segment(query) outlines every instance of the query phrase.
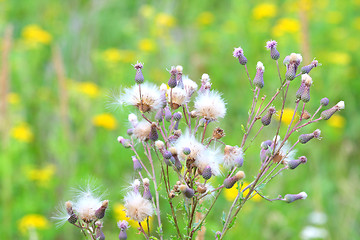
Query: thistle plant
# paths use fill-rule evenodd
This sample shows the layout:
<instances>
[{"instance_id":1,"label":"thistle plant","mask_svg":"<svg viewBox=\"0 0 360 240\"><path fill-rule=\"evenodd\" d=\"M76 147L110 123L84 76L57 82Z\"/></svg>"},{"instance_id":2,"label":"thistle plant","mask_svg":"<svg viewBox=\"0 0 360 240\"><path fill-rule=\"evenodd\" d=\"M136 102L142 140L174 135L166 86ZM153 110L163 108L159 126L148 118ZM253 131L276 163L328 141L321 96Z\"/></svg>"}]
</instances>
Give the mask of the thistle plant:
<instances>
[{"instance_id":1,"label":"thistle plant","mask_svg":"<svg viewBox=\"0 0 360 240\"><path fill-rule=\"evenodd\" d=\"M306 156L295 157L297 144L304 144L321 138L321 131L317 129L313 131L308 130L311 124L329 119L335 113L345 107L343 100L329 109L323 110L329 103L329 99L323 97L314 113L310 115L311 103L310 91L313 81L310 72L320 64L315 60L308 65L301 67L302 59L300 54L292 53L285 57L283 62L285 69L283 74L278 61L280 54L276 48L277 41L269 41L266 46L278 72L279 86L270 99L262 93L266 86L267 81L264 77L265 68L262 62L257 62L256 66L250 66L257 72L252 80L248 68L248 61L242 48L235 48L233 55L245 70L253 96L248 118L243 120L244 132L237 145L230 145L222 141L226 133L219 125L219 120L224 118L227 112L226 103L221 93L212 88L210 76L204 73L199 81L194 81L184 74L181 66L171 67L169 71L169 80L159 86L146 81L142 71L144 66L141 62L134 65L136 71L134 85L125 89L114 101L119 105L132 105L135 112L128 115L129 127L126 131L127 136L119 136L117 140L128 151L132 151L132 157L127 161L132 161L135 178L123 200L127 217L138 223L138 231L147 239L167 239L171 236L181 239L194 239L196 235L204 236L206 230L206 220L213 208L219 208L227 213L217 229L211 229L215 233L215 239L223 239L235 223L236 217L247 202L257 194L267 201L289 203L308 198L306 192L271 194L278 197L272 198L266 196L264 187L282 172L293 171L308 161ZM70 202L66 202L67 220L93 239L103 239L101 219L104 215L108 201L87 206L92 209L89 217L84 217L78 207L71 208ZM228 209L216 204L224 188L238 187L238 194ZM280 132L285 105L288 98L294 106L294 112L286 130ZM124 220L118 223L120 230L119 239L127 239L128 223ZM246 169L246 161L258 158L258 170ZM259 155L249 158L244 155L250 147L258 149ZM155 219L156 231L149 231L150 216ZM261 135L263 129L269 126L273 131L271 136ZM291 145L289 138L295 134L298 140ZM262 142L259 147L252 144L258 137ZM173 227L164 228L164 221L169 221ZM289 92L290 87L298 91L292 96ZM243 181L247 178L252 182L245 187ZM273 120L274 114L279 116L279 122ZM144 221L148 223L145 228Z\"/></svg>"}]
</instances>

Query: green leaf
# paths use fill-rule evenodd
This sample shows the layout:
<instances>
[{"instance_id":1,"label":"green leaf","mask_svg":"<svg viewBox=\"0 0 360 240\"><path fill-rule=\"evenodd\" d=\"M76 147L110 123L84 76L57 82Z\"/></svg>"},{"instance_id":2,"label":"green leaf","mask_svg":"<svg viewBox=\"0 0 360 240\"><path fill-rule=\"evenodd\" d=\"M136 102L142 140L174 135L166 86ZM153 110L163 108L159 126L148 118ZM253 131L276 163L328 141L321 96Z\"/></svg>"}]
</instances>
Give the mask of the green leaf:
<instances>
[{"instance_id":1,"label":"green leaf","mask_svg":"<svg viewBox=\"0 0 360 240\"><path fill-rule=\"evenodd\" d=\"M229 229L235 224L236 218L235 216L233 220L231 223L230 222L228 229Z\"/></svg>"},{"instance_id":2,"label":"green leaf","mask_svg":"<svg viewBox=\"0 0 360 240\"><path fill-rule=\"evenodd\" d=\"M174 226L175 226L175 222L173 216L169 214L167 214L167 218L170 223Z\"/></svg>"},{"instance_id":3,"label":"green leaf","mask_svg":"<svg viewBox=\"0 0 360 240\"><path fill-rule=\"evenodd\" d=\"M242 123L241 125L241 128L244 134L246 133L245 127Z\"/></svg>"},{"instance_id":4,"label":"green leaf","mask_svg":"<svg viewBox=\"0 0 360 240\"><path fill-rule=\"evenodd\" d=\"M226 221L226 215L224 211L223 210L222 218L221 216L222 223L223 227Z\"/></svg>"}]
</instances>

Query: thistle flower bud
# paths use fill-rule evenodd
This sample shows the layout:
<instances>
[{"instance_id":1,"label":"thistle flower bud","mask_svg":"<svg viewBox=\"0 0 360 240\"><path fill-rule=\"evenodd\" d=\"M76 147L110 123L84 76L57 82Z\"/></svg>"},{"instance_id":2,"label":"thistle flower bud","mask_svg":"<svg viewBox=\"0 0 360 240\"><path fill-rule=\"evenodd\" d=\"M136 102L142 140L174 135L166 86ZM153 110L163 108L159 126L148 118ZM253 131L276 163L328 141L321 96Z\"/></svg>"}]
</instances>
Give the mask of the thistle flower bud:
<instances>
[{"instance_id":1,"label":"thistle flower bud","mask_svg":"<svg viewBox=\"0 0 360 240\"><path fill-rule=\"evenodd\" d=\"M150 182L148 178L144 178L143 181L144 190L143 194L143 198L148 199L146 200L151 200L152 198L152 196L149 188Z\"/></svg>"},{"instance_id":2,"label":"thistle flower bud","mask_svg":"<svg viewBox=\"0 0 360 240\"><path fill-rule=\"evenodd\" d=\"M142 170L142 166L139 161L136 157L137 156L132 156L134 171L137 172L141 171Z\"/></svg>"},{"instance_id":3,"label":"thistle flower bud","mask_svg":"<svg viewBox=\"0 0 360 240\"><path fill-rule=\"evenodd\" d=\"M157 127L156 123L152 123L151 126L151 130L149 134L149 139L155 141L157 140L159 136L158 137Z\"/></svg>"},{"instance_id":4,"label":"thistle flower bud","mask_svg":"<svg viewBox=\"0 0 360 240\"><path fill-rule=\"evenodd\" d=\"M238 58L240 64L245 65L247 62L247 58L244 56L243 49L240 47L236 48L234 48L233 55L236 58Z\"/></svg>"},{"instance_id":5,"label":"thistle flower bud","mask_svg":"<svg viewBox=\"0 0 360 240\"><path fill-rule=\"evenodd\" d=\"M183 154L188 155L191 153L191 149L188 147L184 147L183 150Z\"/></svg>"},{"instance_id":6,"label":"thistle flower bud","mask_svg":"<svg viewBox=\"0 0 360 240\"><path fill-rule=\"evenodd\" d=\"M180 190L184 195L184 196L188 198L192 198L193 197L195 193L193 189L190 188L186 185L180 185L179 190L180 188Z\"/></svg>"},{"instance_id":7,"label":"thistle flower bud","mask_svg":"<svg viewBox=\"0 0 360 240\"><path fill-rule=\"evenodd\" d=\"M135 82L138 84L142 84L144 81L144 77L142 73L143 64L141 63L136 63L134 66L135 70L136 68Z\"/></svg>"},{"instance_id":8,"label":"thistle flower bud","mask_svg":"<svg viewBox=\"0 0 360 240\"><path fill-rule=\"evenodd\" d=\"M128 120L131 124L134 128L138 123L138 119L136 115L132 113L131 112L128 116Z\"/></svg>"},{"instance_id":9,"label":"thistle flower bud","mask_svg":"<svg viewBox=\"0 0 360 240\"><path fill-rule=\"evenodd\" d=\"M179 121L182 117L182 113L180 112L176 112L173 114L173 118L175 121Z\"/></svg>"},{"instance_id":10,"label":"thistle flower bud","mask_svg":"<svg viewBox=\"0 0 360 240\"><path fill-rule=\"evenodd\" d=\"M97 227L96 230L96 240L105 240L105 236L102 230L102 227Z\"/></svg>"},{"instance_id":11,"label":"thistle flower bud","mask_svg":"<svg viewBox=\"0 0 360 240\"><path fill-rule=\"evenodd\" d=\"M133 133L134 128L133 130L133 128L129 128L128 130L127 128L127 133L130 137Z\"/></svg>"},{"instance_id":12,"label":"thistle flower bud","mask_svg":"<svg viewBox=\"0 0 360 240\"><path fill-rule=\"evenodd\" d=\"M306 86L305 86L304 90L300 98L304 103L306 103L310 101L310 87Z\"/></svg>"},{"instance_id":13,"label":"thistle flower bud","mask_svg":"<svg viewBox=\"0 0 360 240\"><path fill-rule=\"evenodd\" d=\"M223 183L224 187L228 189L232 188L236 182L244 178L245 177L245 173L242 171L240 171L236 173L235 176L226 178Z\"/></svg>"},{"instance_id":14,"label":"thistle flower bud","mask_svg":"<svg viewBox=\"0 0 360 240\"><path fill-rule=\"evenodd\" d=\"M171 120L172 116L170 109L167 107L166 106L164 110L165 112L165 120L169 122Z\"/></svg>"},{"instance_id":15,"label":"thistle flower bud","mask_svg":"<svg viewBox=\"0 0 360 240\"><path fill-rule=\"evenodd\" d=\"M318 66L319 64L317 60L313 60L312 63L301 68L300 72L303 74L305 73L308 74L313 68Z\"/></svg>"},{"instance_id":16,"label":"thistle flower bud","mask_svg":"<svg viewBox=\"0 0 360 240\"><path fill-rule=\"evenodd\" d=\"M301 118L306 120L310 118L311 117L310 113L306 110L305 109L301 116Z\"/></svg>"},{"instance_id":17,"label":"thistle flower bud","mask_svg":"<svg viewBox=\"0 0 360 240\"><path fill-rule=\"evenodd\" d=\"M290 56L286 56L283 61L283 65L285 65L285 66L289 64L290 62Z\"/></svg>"},{"instance_id":18,"label":"thistle flower bud","mask_svg":"<svg viewBox=\"0 0 360 240\"><path fill-rule=\"evenodd\" d=\"M299 136L299 142L303 144L307 143L309 141L314 138L319 138L321 133L322 132L318 129L316 130L312 133L308 134L303 134Z\"/></svg>"},{"instance_id":19,"label":"thistle flower bud","mask_svg":"<svg viewBox=\"0 0 360 240\"><path fill-rule=\"evenodd\" d=\"M207 180L211 178L212 174L211 168L210 166L206 166L202 172L202 177Z\"/></svg>"},{"instance_id":20,"label":"thistle flower bud","mask_svg":"<svg viewBox=\"0 0 360 240\"><path fill-rule=\"evenodd\" d=\"M163 152L163 157L166 159L170 159L172 157L172 153L169 151L167 150Z\"/></svg>"},{"instance_id":21,"label":"thistle flower bud","mask_svg":"<svg viewBox=\"0 0 360 240\"><path fill-rule=\"evenodd\" d=\"M300 64L302 60L302 56L299 54L291 53L290 56L286 57L284 60L284 64L287 65L287 70L285 75L286 79L291 81L292 80L295 78L298 67Z\"/></svg>"},{"instance_id":22,"label":"thistle flower bud","mask_svg":"<svg viewBox=\"0 0 360 240\"><path fill-rule=\"evenodd\" d=\"M271 122L272 117L273 115L276 111L277 110L273 107L270 107L267 113L267 114L264 115L261 119L261 121L264 126L268 126Z\"/></svg>"},{"instance_id":23,"label":"thistle flower bud","mask_svg":"<svg viewBox=\"0 0 360 240\"><path fill-rule=\"evenodd\" d=\"M325 97L326 98L322 98L320 101L320 105L325 106L327 106L329 103L329 99Z\"/></svg>"},{"instance_id":24,"label":"thistle flower bud","mask_svg":"<svg viewBox=\"0 0 360 240\"><path fill-rule=\"evenodd\" d=\"M96 210L95 213L96 218L101 219L105 216L105 212L108 206L109 202L109 200L104 200L102 203L101 207Z\"/></svg>"},{"instance_id":25,"label":"thistle flower bud","mask_svg":"<svg viewBox=\"0 0 360 240\"><path fill-rule=\"evenodd\" d=\"M133 183L131 185L133 189L134 194L135 193L139 193L140 183L139 179L135 179Z\"/></svg>"},{"instance_id":26,"label":"thistle flower bud","mask_svg":"<svg viewBox=\"0 0 360 240\"><path fill-rule=\"evenodd\" d=\"M71 214L67 220L69 223L74 224L77 222L78 218L78 216L74 213L72 214Z\"/></svg>"},{"instance_id":27,"label":"thistle flower bud","mask_svg":"<svg viewBox=\"0 0 360 240\"><path fill-rule=\"evenodd\" d=\"M124 221L119 221L117 224L120 229L119 238L119 240L125 240L127 239L127 235L126 230L129 228L128 223L126 220L122 220Z\"/></svg>"},{"instance_id":28,"label":"thistle flower bud","mask_svg":"<svg viewBox=\"0 0 360 240\"><path fill-rule=\"evenodd\" d=\"M338 111L345 108L345 106L344 101L340 101L340 102L336 104L336 105L329 109L322 112L321 114L321 118L325 120L326 120L330 119L333 114Z\"/></svg>"},{"instance_id":29,"label":"thistle flower bud","mask_svg":"<svg viewBox=\"0 0 360 240\"><path fill-rule=\"evenodd\" d=\"M261 87L262 89L264 85L263 74L265 69L263 63L259 61L257 64L256 68L257 70L256 75L253 81L253 84L257 87L261 89Z\"/></svg>"},{"instance_id":30,"label":"thistle flower bud","mask_svg":"<svg viewBox=\"0 0 360 240\"><path fill-rule=\"evenodd\" d=\"M305 164L307 162L307 158L305 156L301 156L299 159L291 160L290 159L287 163L287 167L288 165L289 169L294 169L300 165L301 164Z\"/></svg>"},{"instance_id":31,"label":"thistle flower bud","mask_svg":"<svg viewBox=\"0 0 360 240\"><path fill-rule=\"evenodd\" d=\"M171 88L175 88L177 84L176 80L176 76L177 70L173 67L171 67L170 74L171 74L170 78L168 82L168 86Z\"/></svg>"},{"instance_id":32,"label":"thistle flower bud","mask_svg":"<svg viewBox=\"0 0 360 240\"><path fill-rule=\"evenodd\" d=\"M199 120L199 127L204 127L206 122L208 121L204 118L203 118Z\"/></svg>"},{"instance_id":33,"label":"thistle flower bud","mask_svg":"<svg viewBox=\"0 0 360 240\"><path fill-rule=\"evenodd\" d=\"M120 135L117 139L119 143L120 143L126 148L128 148L132 145L131 144L129 139L125 139L121 136Z\"/></svg>"},{"instance_id":34,"label":"thistle flower bud","mask_svg":"<svg viewBox=\"0 0 360 240\"><path fill-rule=\"evenodd\" d=\"M265 150L269 148L272 144L272 141L271 140L267 140L261 143L261 148Z\"/></svg>"},{"instance_id":35,"label":"thistle flower bud","mask_svg":"<svg viewBox=\"0 0 360 240\"><path fill-rule=\"evenodd\" d=\"M288 203L291 203L297 200L304 199L308 198L307 197L307 194L304 192L302 192L298 194L286 194L283 200Z\"/></svg>"},{"instance_id":36,"label":"thistle flower bud","mask_svg":"<svg viewBox=\"0 0 360 240\"><path fill-rule=\"evenodd\" d=\"M155 120L160 121L158 122L162 122L164 116L164 112L163 108L160 108L157 112L155 116Z\"/></svg>"},{"instance_id":37,"label":"thistle flower bud","mask_svg":"<svg viewBox=\"0 0 360 240\"><path fill-rule=\"evenodd\" d=\"M297 99L301 99L301 95L302 95L305 89L305 79L302 74L301 86L300 84L300 86L296 93L296 97Z\"/></svg>"},{"instance_id":38,"label":"thistle flower bud","mask_svg":"<svg viewBox=\"0 0 360 240\"><path fill-rule=\"evenodd\" d=\"M287 70L285 74L286 80L293 80L295 78L296 74L296 69L297 69L295 65L293 64L289 64Z\"/></svg>"},{"instance_id":39,"label":"thistle flower bud","mask_svg":"<svg viewBox=\"0 0 360 240\"><path fill-rule=\"evenodd\" d=\"M182 169L182 165L177 155L174 156L173 154L174 161L175 160L174 164L178 171L180 171Z\"/></svg>"},{"instance_id":40,"label":"thistle flower bud","mask_svg":"<svg viewBox=\"0 0 360 240\"><path fill-rule=\"evenodd\" d=\"M279 59L280 55L280 54L276 48L277 44L277 42L273 40L266 42L266 48L270 50L271 56L272 59L277 60Z\"/></svg>"}]
</instances>

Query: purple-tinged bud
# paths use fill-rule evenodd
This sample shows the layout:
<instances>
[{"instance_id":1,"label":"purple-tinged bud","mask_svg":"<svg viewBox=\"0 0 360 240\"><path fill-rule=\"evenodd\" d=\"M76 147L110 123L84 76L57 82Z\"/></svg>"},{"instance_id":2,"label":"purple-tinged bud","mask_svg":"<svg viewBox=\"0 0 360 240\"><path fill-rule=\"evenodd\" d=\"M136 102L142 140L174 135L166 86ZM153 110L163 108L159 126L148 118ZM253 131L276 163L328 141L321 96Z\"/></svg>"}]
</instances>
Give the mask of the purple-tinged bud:
<instances>
[{"instance_id":1,"label":"purple-tinged bud","mask_svg":"<svg viewBox=\"0 0 360 240\"><path fill-rule=\"evenodd\" d=\"M300 72L303 74L305 73L308 74L313 68L318 66L319 64L317 60L313 60L312 63L301 68Z\"/></svg>"},{"instance_id":2,"label":"purple-tinged bud","mask_svg":"<svg viewBox=\"0 0 360 240\"><path fill-rule=\"evenodd\" d=\"M265 150L269 148L272 144L272 141L271 140L267 140L261 143L261 148Z\"/></svg>"},{"instance_id":3,"label":"purple-tinged bud","mask_svg":"<svg viewBox=\"0 0 360 240\"><path fill-rule=\"evenodd\" d=\"M305 79L304 81L302 77L302 79L301 84L299 88L296 93L296 97L297 99L301 99L301 97L305 89Z\"/></svg>"},{"instance_id":4,"label":"purple-tinged bud","mask_svg":"<svg viewBox=\"0 0 360 240\"><path fill-rule=\"evenodd\" d=\"M297 200L304 199L308 198L307 197L307 194L304 192L302 192L298 194L286 194L283 200L288 203L291 203Z\"/></svg>"},{"instance_id":5,"label":"purple-tinged bud","mask_svg":"<svg viewBox=\"0 0 360 240\"><path fill-rule=\"evenodd\" d=\"M322 112L321 114L321 118L325 120L326 120L330 119L333 114L338 111L345 108L345 106L344 101L340 101L340 102L336 104L336 105L329 109Z\"/></svg>"},{"instance_id":6,"label":"purple-tinged bud","mask_svg":"<svg viewBox=\"0 0 360 240\"><path fill-rule=\"evenodd\" d=\"M169 159L172 164L175 164L175 160L176 161L174 157L173 156Z\"/></svg>"},{"instance_id":7,"label":"purple-tinged bud","mask_svg":"<svg viewBox=\"0 0 360 240\"><path fill-rule=\"evenodd\" d=\"M325 106L327 106L329 103L329 99L325 97L326 98L322 98L320 101L320 105Z\"/></svg>"},{"instance_id":8,"label":"purple-tinged bud","mask_svg":"<svg viewBox=\"0 0 360 240\"><path fill-rule=\"evenodd\" d=\"M234 48L233 55L236 58L238 58L240 64L245 65L247 62L247 58L244 56L243 49L240 47L236 48Z\"/></svg>"},{"instance_id":9,"label":"purple-tinged bud","mask_svg":"<svg viewBox=\"0 0 360 240\"><path fill-rule=\"evenodd\" d=\"M183 72L182 74L183 68L183 67L179 65L176 68L177 72L176 76L177 86L181 88L184 88L184 85L182 79Z\"/></svg>"},{"instance_id":10,"label":"purple-tinged bud","mask_svg":"<svg viewBox=\"0 0 360 240\"><path fill-rule=\"evenodd\" d=\"M170 74L171 74L170 78L168 82L168 86L171 88L175 88L177 84L176 77L177 69L176 71L175 67L171 67Z\"/></svg>"},{"instance_id":11,"label":"purple-tinged bud","mask_svg":"<svg viewBox=\"0 0 360 240\"><path fill-rule=\"evenodd\" d=\"M182 168L182 165L177 155L174 156L173 154L173 157L175 161L174 165L175 165L176 168L179 172Z\"/></svg>"},{"instance_id":12,"label":"purple-tinged bud","mask_svg":"<svg viewBox=\"0 0 360 240\"><path fill-rule=\"evenodd\" d=\"M133 190L133 192L137 194L138 192L139 194L140 183L139 179L135 179L131 186L132 186Z\"/></svg>"},{"instance_id":13,"label":"purple-tinged bud","mask_svg":"<svg viewBox=\"0 0 360 240\"><path fill-rule=\"evenodd\" d=\"M171 120L172 116L170 109L167 107L165 107L164 111L165 109L165 120L169 122Z\"/></svg>"},{"instance_id":14,"label":"purple-tinged bud","mask_svg":"<svg viewBox=\"0 0 360 240\"><path fill-rule=\"evenodd\" d=\"M321 133L322 132L318 129L316 130L312 133L308 134L303 134L299 136L299 142L303 144L307 143L309 141L314 138L319 138Z\"/></svg>"},{"instance_id":15,"label":"purple-tinged bud","mask_svg":"<svg viewBox=\"0 0 360 240\"><path fill-rule=\"evenodd\" d=\"M290 62L290 56L286 56L283 61L283 65L285 65L285 66L289 64Z\"/></svg>"},{"instance_id":16,"label":"purple-tinged bud","mask_svg":"<svg viewBox=\"0 0 360 240\"><path fill-rule=\"evenodd\" d=\"M220 231L217 231L215 234L215 240L220 240L222 235Z\"/></svg>"},{"instance_id":17,"label":"purple-tinged bud","mask_svg":"<svg viewBox=\"0 0 360 240\"><path fill-rule=\"evenodd\" d=\"M301 94L300 99L305 103L309 102L310 100L310 86L311 86L313 82L311 77L307 74L303 74L302 77L302 82L304 82L304 88L302 93Z\"/></svg>"},{"instance_id":18,"label":"purple-tinged bud","mask_svg":"<svg viewBox=\"0 0 360 240\"><path fill-rule=\"evenodd\" d=\"M138 172L142 170L142 166L139 161L136 157L137 156L132 156L134 171Z\"/></svg>"},{"instance_id":19,"label":"purple-tinged bud","mask_svg":"<svg viewBox=\"0 0 360 240\"><path fill-rule=\"evenodd\" d=\"M191 149L188 147L184 147L183 150L183 154L185 155L189 155L191 153Z\"/></svg>"},{"instance_id":20,"label":"purple-tinged bud","mask_svg":"<svg viewBox=\"0 0 360 240\"><path fill-rule=\"evenodd\" d=\"M294 169L300 165L301 164L305 164L307 162L307 158L305 156L301 156L300 158L295 160L291 160L287 162L287 167L288 165L289 169Z\"/></svg>"},{"instance_id":21,"label":"purple-tinged bud","mask_svg":"<svg viewBox=\"0 0 360 240\"><path fill-rule=\"evenodd\" d=\"M232 188L236 182L244 178L245 178L245 173L242 171L240 171L236 173L235 176L226 178L223 183L224 187L228 189Z\"/></svg>"},{"instance_id":22,"label":"purple-tinged bud","mask_svg":"<svg viewBox=\"0 0 360 240\"><path fill-rule=\"evenodd\" d=\"M181 112L176 112L173 114L173 118L175 121L179 121L182 117L182 116Z\"/></svg>"},{"instance_id":23,"label":"purple-tinged bud","mask_svg":"<svg viewBox=\"0 0 360 240\"><path fill-rule=\"evenodd\" d=\"M178 130L179 128L179 121L176 121L174 127L175 130Z\"/></svg>"},{"instance_id":24,"label":"purple-tinged bud","mask_svg":"<svg viewBox=\"0 0 360 240\"><path fill-rule=\"evenodd\" d=\"M206 166L202 172L202 177L207 180L211 178L212 175L212 171L210 166Z\"/></svg>"},{"instance_id":25,"label":"purple-tinged bud","mask_svg":"<svg viewBox=\"0 0 360 240\"><path fill-rule=\"evenodd\" d=\"M296 71L297 69L295 65L293 64L289 64L287 70L285 74L286 80L292 80L294 79L296 75Z\"/></svg>"},{"instance_id":26,"label":"purple-tinged bud","mask_svg":"<svg viewBox=\"0 0 360 240\"><path fill-rule=\"evenodd\" d=\"M256 68L257 70L256 75L253 81L254 85L259 88L263 88L264 84L263 75L265 69L263 63L259 61L257 64Z\"/></svg>"},{"instance_id":27,"label":"purple-tinged bud","mask_svg":"<svg viewBox=\"0 0 360 240\"><path fill-rule=\"evenodd\" d=\"M130 140L128 139L126 139L121 136L120 135L117 139L119 143L121 143L125 148L129 148L131 145Z\"/></svg>"},{"instance_id":28,"label":"purple-tinged bud","mask_svg":"<svg viewBox=\"0 0 360 240\"><path fill-rule=\"evenodd\" d=\"M201 118L199 121L199 127L204 127L207 120L205 118Z\"/></svg>"},{"instance_id":29,"label":"purple-tinged bud","mask_svg":"<svg viewBox=\"0 0 360 240\"><path fill-rule=\"evenodd\" d=\"M144 81L144 77L142 73L143 64L141 63L136 63L134 66L135 70L136 68L135 82L138 84L142 84Z\"/></svg>"},{"instance_id":30,"label":"purple-tinged bud","mask_svg":"<svg viewBox=\"0 0 360 240\"><path fill-rule=\"evenodd\" d=\"M95 211L95 215L98 219L102 219L105 215L105 212L108 206L109 202L109 200L104 200L102 203L101 207L99 208Z\"/></svg>"},{"instance_id":31,"label":"purple-tinged bud","mask_svg":"<svg viewBox=\"0 0 360 240\"><path fill-rule=\"evenodd\" d=\"M163 108L160 108L157 112L155 116L155 120L160 121L158 122L162 122L164 116L164 112Z\"/></svg>"},{"instance_id":32,"label":"purple-tinged bud","mask_svg":"<svg viewBox=\"0 0 360 240\"><path fill-rule=\"evenodd\" d=\"M184 196L188 198L192 198L193 197L195 193L193 189L190 188L186 185L180 185L179 187L180 191L184 194Z\"/></svg>"},{"instance_id":33,"label":"purple-tinged bud","mask_svg":"<svg viewBox=\"0 0 360 240\"><path fill-rule=\"evenodd\" d=\"M146 200L151 200L152 198L152 197L149 186L150 183L148 178L144 178L143 181L144 192L143 193L143 198L148 199Z\"/></svg>"},{"instance_id":34,"label":"purple-tinged bud","mask_svg":"<svg viewBox=\"0 0 360 240\"><path fill-rule=\"evenodd\" d=\"M152 123L151 128L149 135L149 139L155 141L157 140L159 136L158 137L157 127L156 123Z\"/></svg>"},{"instance_id":35,"label":"purple-tinged bud","mask_svg":"<svg viewBox=\"0 0 360 240\"><path fill-rule=\"evenodd\" d=\"M280 55L277 49L276 50L277 42L273 40L266 42L266 48L270 50L271 56L272 59L277 60L279 59Z\"/></svg>"},{"instance_id":36,"label":"purple-tinged bud","mask_svg":"<svg viewBox=\"0 0 360 240\"><path fill-rule=\"evenodd\" d=\"M119 221L117 224L120 229L119 240L126 240L127 238L126 230L129 228L128 223L126 220L122 220L124 221Z\"/></svg>"},{"instance_id":37,"label":"purple-tinged bud","mask_svg":"<svg viewBox=\"0 0 360 240\"><path fill-rule=\"evenodd\" d=\"M127 133L130 137L133 133L134 128L133 130L133 128L129 128L128 130L127 128Z\"/></svg>"},{"instance_id":38,"label":"purple-tinged bud","mask_svg":"<svg viewBox=\"0 0 360 240\"><path fill-rule=\"evenodd\" d=\"M268 111L261 119L261 121L264 126L268 126L271 122L271 120L274 113L275 115L276 109L274 107L270 107Z\"/></svg>"},{"instance_id":39,"label":"purple-tinged bud","mask_svg":"<svg viewBox=\"0 0 360 240\"><path fill-rule=\"evenodd\" d=\"M305 86L305 88L301 96L301 100L305 103L306 103L310 101L310 87Z\"/></svg>"},{"instance_id":40,"label":"purple-tinged bud","mask_svg":"<svg viewBox=\"0 0 360 240\"><path fill-rule=\"evenodd\" d=\"M235 166L240 167L242 167L244 162L244 159L242 155L237 156L234 160Z\"/></svg>"},{"instance_id":41,"label":"purple-tinged bud","mask_svg":"<svg viewBox=\"0 0 360 240\"><path fill-rule=\"evenodd\" d=\"M78 216L74 213L72 214L71 214L67 220L69 223L74 224L77 222L78 218Z\"/></svg>"},{"instance_id":42,"label":"purple-tinged bud","mask_svg":"<svg viewBox=\"0 0 360 240\"><path fill-rule=\"evenodd\" d=\"M96 240L105 240L105 236L102 230L102 227L97 227L96 230Z\"/></svg>"},{"instance_id":43,"label":"purple-tinged bud","mask_svg":"<svg viewBox=\"0 0 360 240\"><path fill-rule=\"evenodd\" d=\"M172 153L169 151L167 150L163 152L163 156L164 158L169 160L172 156Z\"/></svg>"}]
</instances>

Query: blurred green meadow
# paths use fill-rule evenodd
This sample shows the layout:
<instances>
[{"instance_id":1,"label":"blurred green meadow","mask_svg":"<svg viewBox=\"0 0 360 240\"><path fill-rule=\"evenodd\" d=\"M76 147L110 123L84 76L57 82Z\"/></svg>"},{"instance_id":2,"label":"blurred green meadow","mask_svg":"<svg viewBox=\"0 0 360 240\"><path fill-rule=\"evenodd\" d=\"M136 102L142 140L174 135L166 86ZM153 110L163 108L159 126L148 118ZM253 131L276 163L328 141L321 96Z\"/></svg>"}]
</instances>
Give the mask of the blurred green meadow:
<instances>
[{"instance_id":1,"label":"blurred green meadow","mask_svg":"<svg viewBox=\"0 0 360 240\"><path fill-rule=\"evenodd\" d=\"M300 239L304 228L311 226L327 233L326 237L313 239L360 239L360 165L359 161L360 125L360 80L360 0L243 1L231 0L226 1L204 0L195 1L85 0L62 1L58 0L0 0L0 110L1 144L0 159L1 239L81 239L82 234L69 224L56 229L56 223L51 219L60 203L71 198L71 189L83 185L89 179L95 180L110 201L110 208L105 218L104 231L107 239L117 239L118 231L116 221L126 218L121 204L128 185L134 177L130 152L116 141L118 135L125 135L128 127L127 115L134 110L128 106L117 110L111 103L111 96L122 88L132 86L135 72L131 64L143 62L145 79L160 84L168 80L171 65L183 65L185 74L199 83L202 73L209 73L214 88L222 92L228 107L227 117L218 123L227 133L224 140L228 144L239 145L243 135L241 125L246 123L252 95L244 69L232 55L233 48L241 46L245 52L251 77L255 75L256 61L262 61L266 67L264 94L271 98L279 84L276 66L265 46L266 41L273 39L277 41L281 60L291 52L302 53L304 66L316 58L323 65L310 72L314 82L311 91L311 114L315 111L321 98L329 97L331 106L343 99L347 107L328 120L307 128L309 132L317 128L322 130L322 139L298 147L298 156L307 155L308 163L293 171L282 174L267 186L263 193L273 198L280 194L307 192L309 199L291 204L280 202L271 203L257 197L246 205L226 239ZM214 232L222 229L221 216L223 211L228 211L236 190L227 190L209 217L205 239L214 239ZM273 138L273 132L267 128L246 154L244 170L250 183L259 166L258 152L260 141ZM289 122L295 104L289 99L284 121ZM129 239L141 239L135 226L128 230ZM293 97L300 83L291 83L289 94ZM313 215L317 212L327 217L324 221L315 221ZM175 231L170 224L165 223L164 231ZM282 75L286 71L281 63Z\"/></svg>"}]
</instances>

